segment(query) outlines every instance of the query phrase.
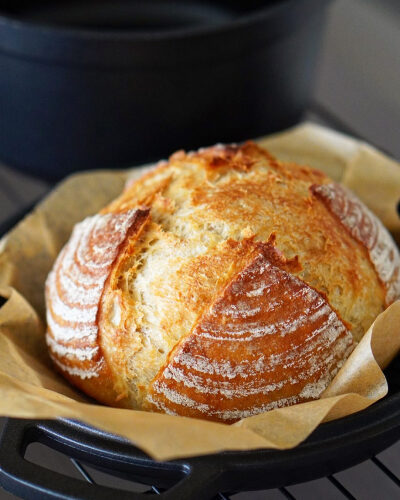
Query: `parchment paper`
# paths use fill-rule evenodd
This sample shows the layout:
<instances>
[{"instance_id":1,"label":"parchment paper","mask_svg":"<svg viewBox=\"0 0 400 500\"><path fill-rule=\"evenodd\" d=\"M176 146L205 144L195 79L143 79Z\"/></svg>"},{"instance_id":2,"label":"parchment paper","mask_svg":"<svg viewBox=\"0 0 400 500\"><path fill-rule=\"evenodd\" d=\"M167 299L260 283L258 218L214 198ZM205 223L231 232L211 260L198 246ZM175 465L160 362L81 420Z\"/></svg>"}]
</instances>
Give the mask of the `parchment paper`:
<instances>
[{"instance_id":1,"label":"parchment paper","mask_svg":"<svg viewBox=\"0 0 400 500\"><path fill-rule=\"evenodd\" d=\"M245 450L259 448L290 448L301 442L322 422L338 418L363 409L387 394L387 383L381 369L389 363L400 349L400 301L396 302L377 318L320 400L275 410L245 419L233 425L214 423L195 419L104 407L93 402L77 391L53 371L44 342L45 318L43 289L45 279L56 256L68 238L74 224L89 214L93 214L121 192L127 179L140 175L141 168L128 171L105 171L76 174L66 180L0 242L0 294L7 300L0 310L0 415L22 418L48 418L67 417L77 419L107 431L127 438L154 458L162 460L228 450ZM351 187L381 218L394 235L400 237L400 224L395 208L400 198L400 165L368 145L319 126L305 124L283 133L259 141L279 158L310 165L325 171L333 178Z\"/></svg>"}]
</instances>

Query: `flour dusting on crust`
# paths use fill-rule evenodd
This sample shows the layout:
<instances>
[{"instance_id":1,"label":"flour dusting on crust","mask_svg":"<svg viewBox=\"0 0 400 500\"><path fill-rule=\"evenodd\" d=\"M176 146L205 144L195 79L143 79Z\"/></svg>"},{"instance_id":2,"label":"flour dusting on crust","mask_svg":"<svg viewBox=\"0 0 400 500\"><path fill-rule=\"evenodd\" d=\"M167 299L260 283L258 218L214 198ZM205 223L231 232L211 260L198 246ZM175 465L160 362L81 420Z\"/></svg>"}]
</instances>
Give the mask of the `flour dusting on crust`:
<instances>
[{"instance_id":1,"label":"flour dusting on crust","mask_svg":"<svg viewBox=\"0 0 400 500\"><path fill-rule=\"evenodd\" d=\"M347 358L354 346L351 335L344 324L322 295L299 279L268 261L268 255L261 253L241 272L234 279L199 322L193 331L174 352L167 365L153 383L148 402L157 409L196 417L205 414L210 418L227 421L232 421L275 408L319 397L337 372L339 360ZM263 293L251 293L261 289Z\"/></svg>"},{"instance_id":2,"label":"flour dusting on crust","mask_svg":"<svg viewBox=\"0 0 400 500\"><path fill-rule=\"evenodd\" d=\"M356 240L363 244L367 249L372 263L381 281L386 289L386 305L389 305L400 297L400 254L390 234L380 221L351 191L336 183L310 186L312 193L319 197L338 218Z\"/></svg>"},{"instance_id":3,"label":"flour dusting on crust","mask_svg":"<svg viewBox=\"0 0 400 500\"><path fill-rule=\"evenodd\" d=\"M46 287L46 294L48 302L47 315L48 330L46 338L52 358L59 367L71 375L83 379L97 377L103 365L97 342L98 332L97 317L99 304L106 279L118 254L121 245L138 216L138 210L129 211L115 214L99 214L87 218L75 226L71 238L60 254L47 280Z\"/></svg>"}]
</instances>

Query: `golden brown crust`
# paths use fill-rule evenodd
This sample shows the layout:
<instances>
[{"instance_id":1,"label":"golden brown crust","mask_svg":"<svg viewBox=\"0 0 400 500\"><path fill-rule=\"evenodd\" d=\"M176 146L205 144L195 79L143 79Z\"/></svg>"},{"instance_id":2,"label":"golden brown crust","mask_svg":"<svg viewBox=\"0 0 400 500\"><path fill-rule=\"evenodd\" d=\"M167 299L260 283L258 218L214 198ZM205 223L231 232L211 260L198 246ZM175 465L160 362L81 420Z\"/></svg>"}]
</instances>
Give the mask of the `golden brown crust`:
<instances>
[{"instance_id":1,"label":"golden brown crust","mask_svg":"<svg viewBox=\"0 0 400 500\"><path fill-rule=\"evenodd\" d=\"M206 170L229 170L233 169L245 172L249 171L254 164L259 160L266 160L269 162L274 162L274 159L266 150L259 148L254 142L248 141L241 145L218 145L202 149L197 152L189 153L190 158L198 160ZM171 160L177 159L185 160L185 156L184 152L179 152L177 156L172 155Z\"/></svg>"},{"instance_id":2,"label":"golden brown crust","mask_svg":"<svg viewBox=\"0 0 400 500\"><path fill-rule=\"evenodd\" d=\"M271 409L319 397L353 347L352 336L323 296L289 273L298 264L287 260L270 244L255 244L255 251L249 264L229 284L188 336L172 351L165 365L152 383L148 398L148 407L153 410L194 417L230 422Z\"/></svg>"},{"instance_id":3,"label":"golden brown crust","mask_svg":"<svg viewBox=\"0 0 400 500\"><path fill-rule=\"evenodd\" d=\"M48 282L49 345L53 356L63 372L75 385L102 402L125 407L155 409L231 422L242 416L273 407L317 397L352 348L350 331L356 343L385 306L386 290L363 241L345 226L338 210L321 198L320 193L330 189L331 181L322 173L311 168L280 162L251 142L239 146L216 146L191 153L179 152L132 184L97 216L101 220L127 220L124 231L106 226L92 235L87 221L59 256ZM88 284L81 283L86 267L76 264L74 270L76 283L68 285L71 247L83 248L77 239L84 228L88 264L102 263L93 253L97 240L104 242L116 241L111 261L101 272L92 265L91 278L99 290L94 296ZM79 335L82 318L76 324L56 313L61 301L88 320L85 328L91 335ZM92 294L96 315L95 321L85 313L85 290ZM82 289L76 301L71 294L77 283ZM82 359L65 355L68 349L79 353ZM96 364L96 376L85 376ZM292 325L284 330L285 321Z\"/></svg>"}]
</instances>

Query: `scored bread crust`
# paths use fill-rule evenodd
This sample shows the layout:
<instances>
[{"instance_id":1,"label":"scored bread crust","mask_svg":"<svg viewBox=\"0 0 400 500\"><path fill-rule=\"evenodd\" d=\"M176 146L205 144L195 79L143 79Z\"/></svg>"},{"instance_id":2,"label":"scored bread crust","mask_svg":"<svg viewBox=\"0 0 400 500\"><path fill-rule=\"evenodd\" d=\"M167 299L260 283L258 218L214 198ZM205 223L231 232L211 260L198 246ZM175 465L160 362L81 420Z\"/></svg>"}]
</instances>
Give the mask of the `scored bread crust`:
<instances>
[{"instance_id":1,"label":"scored bread crust","mask_svg":"<svg viewBox=\"0 0 400 500\"><path fill-rule=\"evenodd\" d=\"M271 243L254 244L254 251L249 263L229 284L199 321L192 332L172 352L167 363L152 382L147 400L149 409L156 409L171 413L194 417L202 417L229 422L275 408L318 398L353 348L353 339L345 324L331 308L323 294L319 293L291 274L290 270L298 269L298 262L286 260Z\"/></svg>"},{"instance_id":2,"label":"scored bread crust","mask_svg":"<svg viewBox=\"0 0 400 500\"><path fill-rule=\"evenodd\" d=\"M239 146L216 146L190 153L179 152L127 188L123 194L97 215L78 224L49 276L46 288L49 352L59 370L78 387L98 400L109 405L165 412L229 422L276 407L318 398L377 315L400 295L400 257L392 238L378 220L356 197L317 170L280 162L251 142Z\"/></svg>"},{"instance_id":3,"label":"scored bread crust","mask_svg":"<svg viewBox=\"0 0 400 500\"><path fill-rule=\"evenodd\" d=\"M91 217L76 225L70 240L58 257L46 283L47 320L48 328L46 338L53 361L66 378L90 395L112 406L118 397L110 368L106 362L99 342L98 309L110 271L118 257L123 252L127 242L132 243L138 236L149 217L149 209L145 210L132 210L119 214L108 214Z\"/></svg>"},{"instance_id":4,"label":"scored bread crust","mask_svg":"<svg viewBox=\"0 0 400 500\"><path fill-rule=\"evenodd\" d=\"M314 195L320 198L339 219L352 236L366 247L369 257L386 292L385 302L387 306L400 297L400 256L389 233L378 218L374 216L370 210L362 204L360 200L344 187L336 183L319 186L311 186L311 190Z\"/></svg>"}]
</instances>

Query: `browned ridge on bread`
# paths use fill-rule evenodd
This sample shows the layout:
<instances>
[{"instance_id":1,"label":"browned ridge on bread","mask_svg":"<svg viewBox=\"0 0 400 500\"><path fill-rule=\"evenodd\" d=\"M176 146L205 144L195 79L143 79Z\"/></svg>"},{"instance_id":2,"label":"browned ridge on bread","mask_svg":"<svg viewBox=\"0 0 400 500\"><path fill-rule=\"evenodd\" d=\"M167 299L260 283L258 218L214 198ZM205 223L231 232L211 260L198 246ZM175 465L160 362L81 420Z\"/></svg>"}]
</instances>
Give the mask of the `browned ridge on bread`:
<instances>
[{"instance_id":1,"label":"browned ridge on bread","mask_svg":"<svg viewBox=\"0 0 400 500\"><path fill-rule=\"evenodd\" d=\"M229 422L267 410L319 398L377 315L400 296L400 255L390 235L377 218L352 193L312 168L280 162L250 141L242 145L219 145L189 153L179 152L128 186L121 196L97 214L79 223L57 259L46 285L48 329L47 338L50 354L60 372L79 388L105 404Z\"/></svg>"}]
</instances>

